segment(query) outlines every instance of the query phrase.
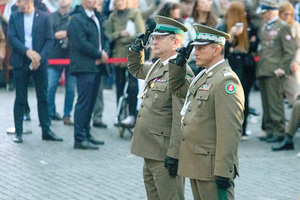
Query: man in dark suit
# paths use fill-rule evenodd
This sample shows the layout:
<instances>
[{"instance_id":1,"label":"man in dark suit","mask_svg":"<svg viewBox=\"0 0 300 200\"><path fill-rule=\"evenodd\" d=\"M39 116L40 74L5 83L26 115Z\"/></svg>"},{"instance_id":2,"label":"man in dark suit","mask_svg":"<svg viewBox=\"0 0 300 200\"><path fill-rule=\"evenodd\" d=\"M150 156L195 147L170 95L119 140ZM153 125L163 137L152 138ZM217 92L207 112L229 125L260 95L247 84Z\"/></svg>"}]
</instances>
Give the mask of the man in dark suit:
<instances>
[{"instance_id":1,"label":"man in dark suit","mask_svg":"<svg viewBox=\"0 0 300 200\"><path fill-rule=\"evenodd\" d=\"M49 50L53 47L53 36L51 26L47 14L34 8L34 0L17 0L16 6L18 6L18 11L13 12L9 19L8 35L9 43L12 49L10 63L13 68L16 91L16 95L14 107L15 134L14 141L18 143L22 142L23 123L23 119L27 98L27 88L30 76L32 75L35 85L38 104L38 111L39 119L42 130L42 140L62 141L62 139L57 137L50 129L50 120L47 99L47 58Z\"/></svg>"},{"instance_id":2,"label":"man in dark suit","mask_svg":"<svg viewBox=\"0 0 300 200\"><path fill-rule=\"evenodd\" d=\"M107 52L109 51L109 46L107 38L105 37L99 13L94 8L95 0L82 0L82 4L74 9L74 12L67 30L68 37L71 43L70 72L76 76L77 80L77 88L78 98L75 106L74 121L74 134L75 140L74 149L98 149L98 145L104 145L103 141L95 140L90 133L90 121L99 87L101 75L100 71L105 67L104 63L106 63L108 58Z\"/></svg>"}]
</instances>

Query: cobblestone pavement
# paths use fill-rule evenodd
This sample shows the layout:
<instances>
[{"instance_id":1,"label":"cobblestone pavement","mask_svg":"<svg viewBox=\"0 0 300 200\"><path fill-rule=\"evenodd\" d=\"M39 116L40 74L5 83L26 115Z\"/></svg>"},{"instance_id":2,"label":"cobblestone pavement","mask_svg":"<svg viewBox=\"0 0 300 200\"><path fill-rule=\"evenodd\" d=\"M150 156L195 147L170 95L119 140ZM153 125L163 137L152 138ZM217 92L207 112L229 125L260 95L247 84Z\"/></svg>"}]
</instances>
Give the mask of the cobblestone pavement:
<instances>
[{"instance_id":1,"label":"cobblestone pavement","mask_svg":"<svg viewBox=\"0 0 300 200\"><path fill-rule=\"evenodd\" d=\"M14 92L8 92L1 87L0 92L1 103L0 112L0 200L11 200L35 199L44 200L51 199L94 200L98 199L105 200L132 200L147 199L143 183L142 174L143 159L132 155L129 151L131 134L126 131L124 139L119 138L118 129L113 126L115 107L115 92L111 90L104 90L105 106L104 120L108 125L108 129L92 128L92 134L97 138L105 141L105 145L100 147L98 151L73 150L73 126L64 126L61 121L52 121L51 129L59 136L64 138L64 142L47 142L41 140L41 131L37 117L35 92L33 88L29 88L29 102L31 110L32 122L24 122L24 128L32 130L32 134L23 135L23 144L16 144L12 141L13 136L6 133L7 129L13 127L13 110ZM288 151L275 153L271 151L271 145L258 140L257 135L260 130L261 118L251 116L248 129L252 132L250 140L241 142L239 150L240 172L241 177L237 178L235 182L236 186L235 191L237 200L298 200L300 196L300 159L295 156L300 150L300 140L298 134L295 139L295 151ZM56 101L57 110L61 115L63 110L64 88L60 87L57 92ZM261 113L260 93L252 91L251 98L251 106ZM188 179L186 179L186 200L192 200L192 195ZM290 108L286 114L289 118Z\"/></svg>"}]
</instances>

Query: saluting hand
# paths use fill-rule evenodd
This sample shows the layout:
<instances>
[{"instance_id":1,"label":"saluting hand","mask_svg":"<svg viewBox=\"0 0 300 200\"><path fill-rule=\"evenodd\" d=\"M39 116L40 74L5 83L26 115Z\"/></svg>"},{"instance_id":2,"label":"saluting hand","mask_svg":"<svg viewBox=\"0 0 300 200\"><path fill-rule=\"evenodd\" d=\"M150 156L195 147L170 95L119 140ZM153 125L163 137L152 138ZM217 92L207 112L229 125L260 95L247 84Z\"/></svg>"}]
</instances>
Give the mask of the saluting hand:
<instances>
[{"instance_id":1,"label":"saluting hand","mask_svg":"<svg viewBox=\"0 0 300 200\"><path fill-rule=\"evenodd\" d=\"M145 47L147 43L152 32L150 29L150 28L147 27L145 34L143 34L141 33L136 35L137 39L136 38L135 42L130 45L131 50L135 52L139 52L143 50Z\"/></svg>"},{"instance_id":2,"label":"saluting hand","mask_svg":"<svg viewBox=\"0 0 300 200\"><path fill-rule=\"evenodd\" d=\"M176 62L175 64L179 66L184 66L188 60L190 56L191 52L192 51L194 46L192 45L190 45L194 42L193 40L189 42L186 47L181 47L176 49L177 53L178 52L175 62Z\"/></svg>"}]
</instances>

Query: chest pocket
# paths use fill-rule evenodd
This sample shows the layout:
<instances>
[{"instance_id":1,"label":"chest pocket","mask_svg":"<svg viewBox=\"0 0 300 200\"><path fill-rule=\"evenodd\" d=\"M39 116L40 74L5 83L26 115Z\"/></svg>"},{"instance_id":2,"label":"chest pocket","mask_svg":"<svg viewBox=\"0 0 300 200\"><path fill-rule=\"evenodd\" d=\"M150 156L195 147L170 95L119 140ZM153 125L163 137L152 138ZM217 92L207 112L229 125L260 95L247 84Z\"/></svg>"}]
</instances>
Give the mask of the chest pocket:
<instances>
[{"instance_id":1,"label":"chest pocket","mask_svg":"<svg viewBox=\"0 0 300 200\"><path fill-rule=\"evenodd\" d=\"M199 89L195 97L195 102L194 106L196 110L196 114L201 115L208 115L209 111L209 102L208 104L209 96L209 92L207 91L201 91Z\"/></svg>"},{"instance_id":2,"label":"chest pocket","mask_svg":"<svg viewBox=\"0 0 300 200\"><path fill-rule=\"evenodd\" d=\"M149 96L152 102L152 105L159 107L164 105L165 99L166 98L166 94L165 94L167 86L167 82L163 83L158 83L156 82L153 88L150 88L150 91Z\"/></svg>"}]
</instances>

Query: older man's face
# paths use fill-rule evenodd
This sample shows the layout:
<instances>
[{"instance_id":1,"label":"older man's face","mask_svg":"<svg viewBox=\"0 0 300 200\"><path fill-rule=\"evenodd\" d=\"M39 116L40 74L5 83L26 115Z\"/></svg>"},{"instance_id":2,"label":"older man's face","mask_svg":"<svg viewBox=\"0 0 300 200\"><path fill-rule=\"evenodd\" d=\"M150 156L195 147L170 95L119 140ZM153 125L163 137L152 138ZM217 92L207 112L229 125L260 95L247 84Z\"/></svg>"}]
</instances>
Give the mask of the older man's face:
<instances>
[{"instance_id":1,"label":"older man's face","mask_svg":"<svg viewBox=\"0 0 300 200\"><path fill-rule=\"evenodd\" d=\"M82 0L82 5L85 9L92 10L94 9L95 1L97 0Z\"/></svg>"}]
</instances>

